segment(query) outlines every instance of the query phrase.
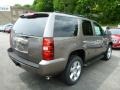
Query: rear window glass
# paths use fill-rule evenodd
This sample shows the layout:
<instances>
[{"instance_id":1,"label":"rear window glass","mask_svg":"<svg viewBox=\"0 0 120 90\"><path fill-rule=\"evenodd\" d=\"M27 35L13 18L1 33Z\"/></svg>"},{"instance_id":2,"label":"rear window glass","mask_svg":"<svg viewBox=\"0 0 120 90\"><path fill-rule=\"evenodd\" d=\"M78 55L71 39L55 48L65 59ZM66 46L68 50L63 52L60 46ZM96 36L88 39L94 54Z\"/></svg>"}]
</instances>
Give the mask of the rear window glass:
<instances>
[{"instance_id":1,"label":"rear window glass","mask_svg":"<svg viewBox=\"0 0 120 90\"><path fill-rule=\"evenodd\" d=\"M15 33L24 35L28 35L33 36L42 37L43 35L46 24L48 17L43 17L41 18L29 18L31 19L25 18L19 18L15 24L13 28L13 29L15 32Z\"/></svg>"},{"instance_id":2,"label":"rear window glass","mask_svg":"<svg viewBox=\"0 0 120 90\"><path fill-rule=\"evenodd\" d=\"M83 34L86 36L93 36L93 32L91 22L86 20L83 20L82 24Z\"/></svg>"},{"instance_id":3,"label":"rear window glass","mask_svg":"<svg viewBox=\"0 0 120 90\"><path fill-rule=\"evenodd\" d=\"M78 30L78 20L77 19L72 17L60 16L56 15L55 19L54 28L54 37L66 37L77 36Z\"/></svg>"}]
</instances>

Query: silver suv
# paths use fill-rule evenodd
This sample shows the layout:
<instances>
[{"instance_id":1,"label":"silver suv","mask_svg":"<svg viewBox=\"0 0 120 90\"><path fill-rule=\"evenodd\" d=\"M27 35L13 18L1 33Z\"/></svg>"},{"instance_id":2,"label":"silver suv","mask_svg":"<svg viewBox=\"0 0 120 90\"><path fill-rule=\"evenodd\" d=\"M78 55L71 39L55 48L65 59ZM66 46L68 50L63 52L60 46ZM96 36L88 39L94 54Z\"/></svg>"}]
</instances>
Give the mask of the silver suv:
<instances>
[{"instance_id":1,"label":"silver suv","mask_svg":"<svg viewBox=\"0 0 120 90\"><path fill-rule=\"evenodd\" d=\"M54 75L61 74L62 77L66 84L71 85L75 84L79 79L81 75L83 68L83 66L87 66L88 65L94 61L103 57L104 57L104 60L110 60L112 51L111 46L112 45L111 38L106 34L104 32L98 23L92 20L85 18L81 16L75 16L66 14L58 13L52 12L54 13L45 13L41 12L39 13L32 13L21 15L20 17L15 24L11 33L10 38L10 43L11 47L8 50L9 55L12 60L16 65L25 69L26 70L36 72L42 76L49 76Z\"/></svg>"}]
</instances>

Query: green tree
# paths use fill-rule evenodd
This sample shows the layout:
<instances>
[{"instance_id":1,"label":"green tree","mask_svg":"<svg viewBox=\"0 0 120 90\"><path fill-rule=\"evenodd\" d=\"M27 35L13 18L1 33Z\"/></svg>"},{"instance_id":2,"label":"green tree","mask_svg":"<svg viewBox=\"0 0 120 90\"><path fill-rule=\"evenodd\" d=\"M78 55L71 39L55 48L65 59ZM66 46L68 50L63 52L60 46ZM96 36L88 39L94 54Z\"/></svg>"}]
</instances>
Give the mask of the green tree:
<instances>
[{"instance_id":1,"label":"green tree","mask_svg":"<svg viewBox=\"0 0 120 90\"><path fill-rule=\"evenodd\" d=\"M120 0L35 0L33 4L33 9L36 11L58 11L71 14L81 14L93 19L100 21L102 23L115 23L120 22Z\"/></svg>"},{"instance_id":2,"label":"green tree","mask_svg":"<svg viewBox=\"0 0 120 90\"><path fill-rule=\"evenodd\" d=\"M76 6L76 1L78 0L54 0L53 3L55 12L56 11L58 11L67 13L71 13L71 15L74 11Z\"/></svg>"},{"instance_id":3,"label":"green tree","mask_svg":"<svg viewBox=\"0 0 120 90\"><path fill-rule=\"evenodd\" d=\"M32 6L27 4L28 5L21 6L25 9L32 9Z\"/></svg>"},{"instance_id":4,"label":"green tree","mask_svg":"<svg viewBox=\"0 0 120 90\"><path fill-rule=\"evenodd\" d=\"M64 12L64 1L62 0L53 0L53 3L54 11L57 11Z\"/></svg>"},{"instance_id":5,"label":"green tree","mask_svg":"<svg viewBox=\"0 0 120 90\"><path fill-rule=\"evenodd\" d=\"M97 13L100 15L100 19L101 23L115 23L120 22L120 6L119 5L120 1L116 0L103 0L105 1L100 0L97 2L98 8L96 9L100 12Z\"/></svg>"},{"instance_id":6,"label":"green tree","mask_svg":"<svg viewBox=\"0 0 120 90\"><path fill-rule=\"evenodd\" d=\"M35 11L53 11L53 0L35 0L33 4L33 7Z\"/></svg>"},{"instance_id":7,"label":"green tree","mask_svg":"<svg viewBox=\"0 0 120 90\"><path fill-rule=\"evenodd\" d=\"M23 7L19 4L15 4L14 6L18 8L19 8Z\"/></svg>"}]
</instances>

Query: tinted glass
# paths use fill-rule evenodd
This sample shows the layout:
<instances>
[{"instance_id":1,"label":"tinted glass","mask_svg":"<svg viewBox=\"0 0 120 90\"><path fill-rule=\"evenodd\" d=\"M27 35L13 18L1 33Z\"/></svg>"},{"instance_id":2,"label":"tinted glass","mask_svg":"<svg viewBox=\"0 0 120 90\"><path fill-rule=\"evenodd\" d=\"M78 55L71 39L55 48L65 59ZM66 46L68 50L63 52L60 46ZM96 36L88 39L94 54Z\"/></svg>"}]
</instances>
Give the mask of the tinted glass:
<instances>
[{"instance_id":1,"label":"tinted glass","mask_svg":"<svg viewBox=\"0 0 120 90\"><path fill-rule=\"evenodd\" d=\"M78 31L78 23L77 19L70 17L61 16L57 16L55 17L54 30L54 36L57 37L67 37L76 36Z\"/></svg>"},{"instance_id":2,"label":"tinted glass","mask_svg":"<svg viewBox=\"0 0 120 90\"><path fill-rule=\"evenodd\" d=\"M120 29L110 29L111 33L114 34L120 34Z\"/></svg>"},{"instance_id":3,"label":"tinted glass","mask_svg":"<svg viewBox=\"0 0 120 90\"><path fill-rule=\"evenodd\" d=\"M94 23L94 27L95 33L97 36L102 36L103 35L102 28L96 23Z\"/></svg>"},{"instance_id":4,"label":"tinted glass","mask_svg":"<svg viewBox=\"0 0 120 90\"><path fill-rule=\"evenodd\" d=\"M82 24L83 34L88 36L92 36L93 34L92 26L90 21L84 20L83 20Z\"/></svg>"},{"instance_id":5,"label":"tinted glass","mask_svg":"<svg viewBox=\"0 0 120 90\"><path fill-rule=\"evenodd\" d=\"M28 35L42 37L44 32L45 26L48 18L47 17L43 17L41 18L35 18L31 19L23 18L18 19L18 20L15 24L13 28L13 29L15 32L16 33L23 34L24 35Z\"/></svg>"}]
</instances>

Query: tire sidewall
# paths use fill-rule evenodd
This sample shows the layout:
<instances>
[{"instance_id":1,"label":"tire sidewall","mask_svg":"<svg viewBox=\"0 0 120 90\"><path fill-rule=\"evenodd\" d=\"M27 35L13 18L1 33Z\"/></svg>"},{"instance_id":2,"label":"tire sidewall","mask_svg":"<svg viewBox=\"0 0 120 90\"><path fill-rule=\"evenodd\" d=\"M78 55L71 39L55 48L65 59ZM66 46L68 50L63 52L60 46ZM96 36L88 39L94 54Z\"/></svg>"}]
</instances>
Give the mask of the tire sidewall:
<instances>
[{"instance_id":1,"label":"tire sidewall","mask_svg":"<svg viewBox=\"0 0 120 90\"><path fill-rule=\"evenodd\" d=\"M67 80L65 80L68 85L72 85L76 83L77 83L77 82L80 78L83 68L83 61L82 60L79 56L73 55L69 58L69 61L66 68L64 74L65 72L65 79ZM72 81L70 78L70 70L72 65L75 61L79 61L79 62L81 66L81 72L79 77L76 81Z\"/></svg>"},{"instance_id":2,"label":"tire sidewall","mask_svg":"<svg viewBox=\"0 0 120 90\"><path fill-rule=\"evenodd\" d=\"M111 59L112 53L112 47L113 46L109 45L106 52L105 57L106 61L107 60ZM110 47L111 49L111 54L109 58L108 56L108 51Z\"/></svg>"}]
</instances>

